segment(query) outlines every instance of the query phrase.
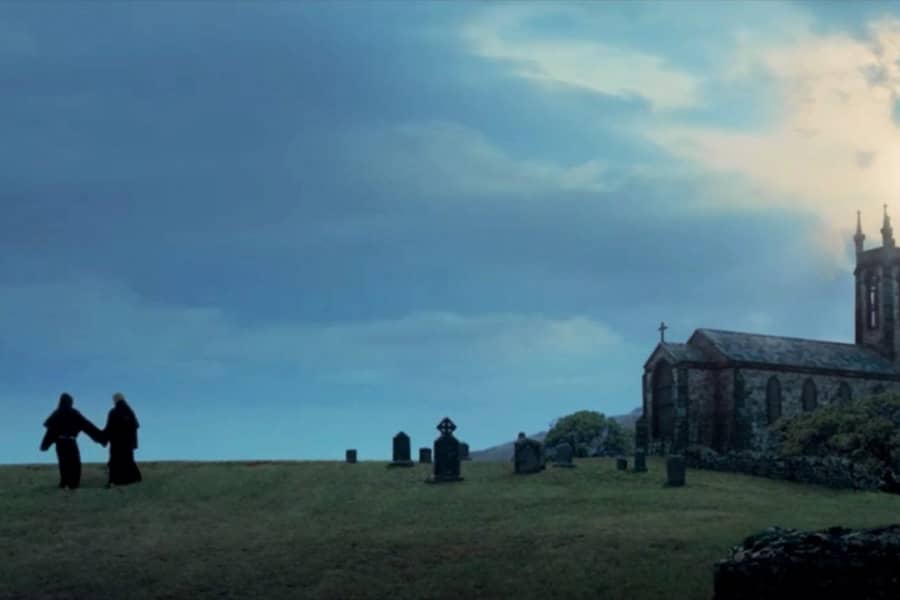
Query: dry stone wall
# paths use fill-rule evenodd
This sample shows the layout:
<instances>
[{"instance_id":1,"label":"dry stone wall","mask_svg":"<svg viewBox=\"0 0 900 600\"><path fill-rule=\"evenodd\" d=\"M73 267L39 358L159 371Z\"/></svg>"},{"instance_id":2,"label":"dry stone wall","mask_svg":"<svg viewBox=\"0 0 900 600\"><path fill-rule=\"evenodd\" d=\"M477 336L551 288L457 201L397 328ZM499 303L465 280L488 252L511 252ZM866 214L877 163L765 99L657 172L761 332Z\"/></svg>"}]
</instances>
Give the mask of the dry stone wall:
<instances>
[{"instance_id":1,"label":"dry stone wall","mask_svg":"<svg viewBox=\"0 0 900 600\"><path fill-rule=\"evenodd\" d=\"M835 488L865 490L878 490L888 486L886 470L880 465L854 462L842 457L820 457L808 456L780 457L771 453L751 451L732 452L721 454L703 446L691 446L684 452L688 467L736 473L820 485Z\"/></svg>"}]
</instances>

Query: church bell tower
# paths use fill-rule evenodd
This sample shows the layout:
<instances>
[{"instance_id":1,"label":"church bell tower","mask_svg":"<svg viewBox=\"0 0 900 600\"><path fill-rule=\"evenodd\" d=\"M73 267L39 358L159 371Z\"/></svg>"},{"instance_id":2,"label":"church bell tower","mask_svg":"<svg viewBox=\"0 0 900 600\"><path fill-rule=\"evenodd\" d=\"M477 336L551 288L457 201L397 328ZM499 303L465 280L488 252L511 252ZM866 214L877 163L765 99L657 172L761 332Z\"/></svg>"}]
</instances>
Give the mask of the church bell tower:
<instances>
[{"instance_id":1,"label":"church bell tower","mask_svg":"<svg viewBox=\"0 0 900 600\"><path fill-rule=\"evenodd\" d=\"M874 349L893 362L900 363L900 321L897 314L898 304L898 280L900 276L900 251L896 246L886 204L884 210L881 247L865 250L864 245L865 236L862 231L860 211L857 212L857 227L854 239L856 260L855 277L855 343Z\"/></svg>"}]
</instances>

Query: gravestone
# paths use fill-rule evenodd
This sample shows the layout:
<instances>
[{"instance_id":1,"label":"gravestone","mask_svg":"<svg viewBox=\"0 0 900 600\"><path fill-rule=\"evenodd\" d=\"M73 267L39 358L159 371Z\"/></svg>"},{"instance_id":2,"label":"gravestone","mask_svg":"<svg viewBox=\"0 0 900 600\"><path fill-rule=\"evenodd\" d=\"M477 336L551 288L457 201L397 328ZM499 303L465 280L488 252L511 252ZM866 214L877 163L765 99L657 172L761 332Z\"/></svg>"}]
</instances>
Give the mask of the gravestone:
<instances>
[{"instance_id":1,"label":"gravestone","mask_svg":"<svg viewBox=\"0 0 900 600\"><path fill-rule=\"evenodd\" d=\"M649 429L646 417L643 415L637 419L635 423L635 448L644 452L645 454L648 450L649 440Z\"/></svg>"},{"instance_id":2,"label":"gravestone","mask_svg":"<svg viewBox=\"0 0 900 600\"><path fill-rule=\"evenodd\" d=\"M616 462L617 468L617 470L623 471L627 471L627 459L622 457L618 457Z\"/></svg>"},{"instance_id":3,"label":"gravestone","mask_svg":"<svg viewBox=\"0 0 900 600\"><path fill-rule=\"evenodd\" d=\"M432 476L426 479L426 483L437 483L461 481L464 479L460 475L460 456L459 441L452 435L457 426L446 416L437 426L440 435L434 442L433 462L434 466Z\"/></svg>"},{"instance_id":4,"label":"gravestone","mask_svg":"<svg viewBox=\"0 0 900 600\"><path fill-rule=\"evenodd\" d=\"M393 461L386 466L390 467L412 467L414 464L410 457L410 439L408 435L401 431L393 439Z\"/></svg>"},{"instance_id":5,"label":"gravestone","mask_svg":"<svg viewBox=\"0 0 900 600\"><path fill-rule=\"evenodd\" d=\"M543 444L539 441L527 438L524 433L519 433L518 438L514 446L514 472L517 474L530 474L540 472L546 468L543 448Z\"/></svg>"},{"instance_id":6,"label":"gravestone","mask_svg":"<svg viewBox=\"0 0 900 600\"><path fill-rule=\"evenodd\" d=\"M460 451L460 460L471 460L469 453L469 445L461 441L459 445Z\"/></svg>"},{"instance_id":7,"label":"gravestone","mask_svg":"<svg viewBox=\"0 0 900 600\"><path fill-rule=\"evenodd\" d=\"M639 450L635 452L634 459L634 465L633 472L640 473L647 472L646 461L646 456L643 452Z\"/></svg>"},{"instance_id":8,"label":"gravestone","mask_svg":"<svg viewBox=\"0 0 900 600\"><path fill-rule=\"evenodd\" d=\"M554 459L553 466L558 467L571 468L575 467L573 460L573 447L567 442L563 442L555 447Z\"/></svg>"},{"instance_id":9,"label":"gravestone","mask_svg":"<svg viewBox=\"0 0 900 600\"><path fill-rule=\"evenodd\" d=\"M686 469L685 458L680 455L671 455L667 457L666 465L667 471L667 480L665 485L668 487L679 487L685 485Z\"/></svg>"},{"instance_id":10,"label":"gravestone","mask_svg":"<svg viewBox=\"0 0 900 600\"><path fill-rule=\"evenodd\" d=\"M345 459L347 463L354 464L357 462L357 449L346 449L346 455Z\"/></svg>"},{"instance_id":11,"label":"gravestone","mask_svg":"<svg viewBox=\"0 0 900 600\"><path fill-rule=\"evenodd\" d=\"M419 464L432 464L432 449L427 447L423 447L419 449Z\"/></svg>"}]
</instances>

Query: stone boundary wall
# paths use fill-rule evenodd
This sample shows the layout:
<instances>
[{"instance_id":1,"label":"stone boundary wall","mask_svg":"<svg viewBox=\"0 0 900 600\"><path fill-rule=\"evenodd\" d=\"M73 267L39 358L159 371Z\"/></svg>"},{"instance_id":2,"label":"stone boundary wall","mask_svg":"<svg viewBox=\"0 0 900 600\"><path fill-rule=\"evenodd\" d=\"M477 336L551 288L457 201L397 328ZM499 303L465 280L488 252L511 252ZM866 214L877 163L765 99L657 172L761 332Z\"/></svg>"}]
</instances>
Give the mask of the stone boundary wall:
<instances>
[{"instance_id":1,"label":"stone boundary wall","mask_svg":"<svg viewBox=\"0 0 900 600\"><path fill-rule=\"evenodd\" d=\"M691 446L684 453L688 468L693 468L738 473L769 478L821 485L833 488L864 490L879 490L885 486L883 468L876 465L854 462L842 457L814 457L800 456L783 458L769 453L747 451L719 454L708 448L695 446Z\"/></svg>"}]
</instances>

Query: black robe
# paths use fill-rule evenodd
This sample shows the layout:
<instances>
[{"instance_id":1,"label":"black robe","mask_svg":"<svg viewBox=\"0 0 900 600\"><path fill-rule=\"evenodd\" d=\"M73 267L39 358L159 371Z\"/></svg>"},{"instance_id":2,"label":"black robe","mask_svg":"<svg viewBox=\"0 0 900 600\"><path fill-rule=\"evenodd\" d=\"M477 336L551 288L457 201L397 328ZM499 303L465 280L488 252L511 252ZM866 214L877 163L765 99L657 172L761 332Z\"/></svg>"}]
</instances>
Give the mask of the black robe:
<instances>
[{"instance_id":1,"label":"black robe","mask_svg":"<svg viewBox=\"0 0 900 600\"><path fill-rule=\"evenodd\" d=\"M141 481L142 477L134 459L134 450L138 448L137 433L139 423L134 413L125 401L119 401L109 413L103 436L109 442L110 456L108 467L109 479L109 484L124 485Z\"/></svg>"},{"instance_id":2,"label":"black robe","mask_svg":"<svg viewBox=\"0 0 900 600\"><path fill-rule=\"evenodd\" d=\"M78 411L72 407L63 405L51 414L45 422L46 431L41 444L41 450L46 451L55 443L60 475L59 487L74 489L80 486L81 472L80 452L76 440L77 435L83 431L95 441L102 444L104 440L102 432Z\"/></svg>"}]
</instances>

